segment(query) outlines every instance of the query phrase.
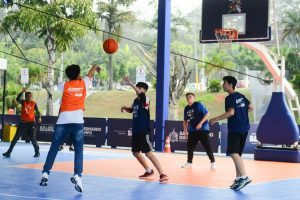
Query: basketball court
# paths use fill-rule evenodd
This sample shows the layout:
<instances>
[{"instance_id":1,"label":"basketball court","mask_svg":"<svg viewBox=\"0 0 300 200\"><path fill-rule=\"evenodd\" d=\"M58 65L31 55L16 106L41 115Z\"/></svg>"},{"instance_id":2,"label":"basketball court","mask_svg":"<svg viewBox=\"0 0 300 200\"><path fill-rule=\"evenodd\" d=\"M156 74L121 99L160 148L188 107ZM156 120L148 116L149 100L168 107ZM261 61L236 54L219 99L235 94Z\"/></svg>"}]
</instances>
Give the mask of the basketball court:
<instances>
[{"instance_id":1,"label":"basketball court","mask_svg":"<svg viewBox=\"0 0 300 200\"><path fill-rule=\"evenodd\" d=\"M0 200L39 199L49 200L86 199L111 199L115 200L122 199L141 200L156 199L169 200L192 199L233 200L264 200L268 199L295 200L300 198L299 188L300 184L300 168L298 163L264 161L254 160L254 155L244 155L247 174L252 180L251 184L239 191L234 191L228 188L232 183L236 173L232 159L222 154L216 154L216 161L217 166L216 170L210 168L209 160L205 154L195 154L192 168L186 169L180 168L186 161L186 154L180 153L167 153L155 152L165 172L171 179L165 183L159 183L158 171L150 178L141 180L137 177L145 172L128 149L123 150L107 148L97 148L85 146L84 150L83 193L78 193L69 179L73 174L73 167L74 153L65 149L58 153L54 166L49 176L48 187L40 187L41 173L50 145L49 143L41 144L41 157L33 158L33 150L31 144L23 143L18 143L14 149L10 158L1 157L0 168ZM218 0L203 0L202 13L202 25L199 36L200 42L207 45L211 43L220 43L220 47L226 50L231 48L232 42L256 42L269 41L271 37L271 28L269 24L269 0L246 0L239 4L240 1ZM280 76L276 67L270 60L264 59L265 63L274 77ZM247 44L246 47L255 51L264 51L263 47ZM8 148L9 143L2 143L0 149L1 154ZM287 94L293 94L291 89L287 88ZM261 53L262 59L267 57Z\"/></svg>"},{"instance_id":2,"label":"basketball court","mask_svg":"<svg viewBox=\"0 0 300 200\"><path fill-rule=\"evenodd\" d=\"M91 148L86 147L84 153L84 167L83 182L84 190L82 194L77 192L70 180L73 170L73 153L66 150L59 152L53 169L49 177L49 182L47 187L43 187L39 186L41 172L49 147L47 144L41 145L41 157L37 158L32 158L33 150L31 144L18 143L15 148L10 158L1 158L0 173L0 179L6 183L0 185L0 199L47 199L51 200L80 199L170 199L176 200L183 199L233 199L246 200L253 199L257 200L274 199L290 200L299 198L300 170L298 164L290 163L255 161L248 154L246 157L250 158L245 160L246 168L253 182L242 190L238 192L233 191L228 188L235 174L233 164L230 158L222 156L216 156L217 170L211 170L208 158L204 155L195 155L193 167L188 169L182 169L180 166L186 162L186 154L174 154L156 153L170 179L169 182L162 184L158 182L158 176L156 171L154 176L146 180L139 180L138 176L144 172L129 150L119 150ZM6 144L0 147L1 152L5 151L9 144Z\"/></svg>"}]
</instances>

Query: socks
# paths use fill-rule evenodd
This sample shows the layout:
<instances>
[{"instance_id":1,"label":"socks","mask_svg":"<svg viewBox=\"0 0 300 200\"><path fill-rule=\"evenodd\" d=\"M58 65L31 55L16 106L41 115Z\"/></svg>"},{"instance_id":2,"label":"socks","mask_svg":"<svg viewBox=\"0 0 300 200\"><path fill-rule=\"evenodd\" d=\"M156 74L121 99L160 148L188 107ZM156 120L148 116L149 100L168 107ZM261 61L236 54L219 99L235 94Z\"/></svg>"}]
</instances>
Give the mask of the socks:
<instances>
[{"instance_id":1,"label":"socks","mask_svg":"<svg viewBox=\"0 0 300 200\"><path fill-rule=\"evenodd\" d=\"M146 172L150 173L151 172L151 168L147 168L146 171Z\"/></svg>"}]
</instances>

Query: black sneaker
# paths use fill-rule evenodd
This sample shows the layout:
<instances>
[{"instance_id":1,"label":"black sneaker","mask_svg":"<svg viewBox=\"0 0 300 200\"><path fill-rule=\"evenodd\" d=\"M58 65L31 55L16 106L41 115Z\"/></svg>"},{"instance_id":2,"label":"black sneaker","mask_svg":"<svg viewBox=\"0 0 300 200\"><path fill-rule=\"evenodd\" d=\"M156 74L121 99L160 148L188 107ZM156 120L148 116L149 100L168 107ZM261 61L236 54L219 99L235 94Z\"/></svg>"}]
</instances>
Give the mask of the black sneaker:
<instances>
[{"instance_id":1,"label":"black sneaker","mask_svg":"<svg viewBox=\"0 0 300 200\"><path fill-rule=\"evenodd\" d=\"M242 179L244 178L240 178L238 181L238 185L233 189L236 191L238 191L243 188L247 185L252 181L249 177L245 177L247 178Z\"/></svg>"},{"instance_id":2,"label":"black sneaker","mask_svg":"<svg viewBox=\"0 0 300 200\"><path fill-rule=\"evenodd\" d=\"M4 157L8 157L9 158L10 157L10 153L8 152L6 152L2 154Z\"/></svg>"},{"instance_id":3,"label":"black sneaker","mask_svg":"<svg viewBox=\"0 0 300 200\"><path fill-rule=\"evenodd\" d=\"M47 172L43 172L42 174L41 181L39 185L42 186L47 186L48 178L48 173Z\"/></svg>"},{"instance_id":4,"label":"black sneaker","mask_svg":"<svg viewBox=\"0 0 300 200\"><path fill-rule=\"evenodd\" d=\"M167 175L163 174L161 174L160 177L159 182L163 183L168 181L169 179L169 177Z\"/></svg>"},{"instance_id":5,"label":"black sneaker","mask_svg":"<svg viewBox=\"0 0 300 200\"><path fill-rule=\"evenodd\" d=\"M39 157L40 155L40 153L38 152L36 153L35 153L33 157Z\"/></svg>"},{"instance_id":6,"label":"black sneaker","mask_svg":"<svg viewBox=\"0 0 300 200\"><path fill-rule=\"evenodd\" d=\"M151 172L146 172L142 175L139 176L140 179L151 177L154 173L154 172L151 168Z\"/></svg>"},{"instance_id":7,"label":"black sneaker","mask_svg":"<svg viewBox=\"0 0 300 200\"><path fill-rule=\"evenodd\" d=\"M69 151L74 151L74 147L72 146L70 146L69 149Z\"/></svg>"},{"instance_id":8,"label":"black sneaker","mask_svg":"<svg viewBox=\"0 0 300 200\"><path fill-rule=\"evenodd\" d=\"M63 145L61 145L58 150L59 151L63 150Z\"/></svg>"},{"instance_id":9,"label":"black sneaker","mask_svg":"<svg viewBox=\"0 0 300 200\"><path fill-rule=\"evenodd\" d=\"M235 179L232 185L230 185L230 189L235 189L236 186L237 188L238 184L238 180Z\"/></svg>"}]
</instances>

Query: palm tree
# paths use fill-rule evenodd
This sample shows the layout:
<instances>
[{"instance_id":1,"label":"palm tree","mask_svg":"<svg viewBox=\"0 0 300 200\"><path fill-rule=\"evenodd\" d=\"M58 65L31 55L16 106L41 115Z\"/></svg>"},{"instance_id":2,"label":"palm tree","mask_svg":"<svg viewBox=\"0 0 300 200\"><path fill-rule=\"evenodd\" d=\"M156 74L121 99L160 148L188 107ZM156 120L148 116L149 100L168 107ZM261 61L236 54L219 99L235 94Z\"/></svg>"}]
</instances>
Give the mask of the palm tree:
<instances>
[{"instance_id":1,"label":"palm tree","mask_svg":"<svg viewBox=\"0 0 300 200\"><path fill-rule=\"evenodd\" d=\"M133 12L131 11L124 11L124 8L128 8L135 0L108 0L108 2L102 2L102 1L98 3L98 9L97 13L100 19L105 21L108 31L109 35L111 33L120 35L122 31L121 26L122 23L134 22L136 18ZM108 72L109 70L109 90L113 90L113 72L112 59L112 55L109 55ZM119 37L115 39L119 40Z\"/></svg>"},{"instance_id":2,"label":"palm tree","mask_svg":"<svg viewBox=\"0 0 300 200\"><path fill-rule=\"evenodd\" d=\"M286 16L287 17L283 18L282 23L284 26L283 35L282 39L284 40L288 38L295 39L297 44L298 44L300 36L300 16L298 12L292 11L288 11L290 12L286 12Z\"/></svg>"}]
</instances>

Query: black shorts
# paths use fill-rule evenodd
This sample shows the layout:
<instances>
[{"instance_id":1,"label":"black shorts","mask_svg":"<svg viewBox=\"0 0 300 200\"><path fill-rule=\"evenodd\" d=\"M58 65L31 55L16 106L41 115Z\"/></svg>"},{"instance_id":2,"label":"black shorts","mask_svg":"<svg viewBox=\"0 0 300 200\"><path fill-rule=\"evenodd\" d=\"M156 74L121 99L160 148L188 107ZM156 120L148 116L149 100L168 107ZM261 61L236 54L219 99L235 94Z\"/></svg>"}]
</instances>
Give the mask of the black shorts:
<instances>
[{"instance_id":1,"label":"black shorts","mask_svg":"<svg viewBox=\"0 0 300 200\"><path fill-rule=\"evenodd\" d=\"M241 133L236 133L228 132L227 145L227 154L232 154L237 153L241 156L243 152L245 146L248 133L249 132Z\"/></svg>"},{"instance_id":2,"label":"black shorts","mask_svg":"<svg viewBox=\"0 0 300 200\"><path fill-rule=\"evenodd\" d=\"M132 152L138 152L147 153L151 151L153 149L149 134L135 134L137 135L132 135Z\"/></svg>"}]
</instances>

